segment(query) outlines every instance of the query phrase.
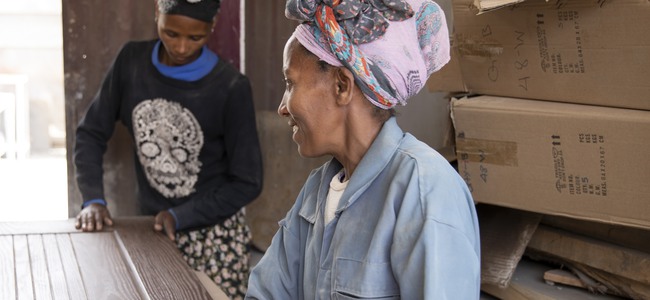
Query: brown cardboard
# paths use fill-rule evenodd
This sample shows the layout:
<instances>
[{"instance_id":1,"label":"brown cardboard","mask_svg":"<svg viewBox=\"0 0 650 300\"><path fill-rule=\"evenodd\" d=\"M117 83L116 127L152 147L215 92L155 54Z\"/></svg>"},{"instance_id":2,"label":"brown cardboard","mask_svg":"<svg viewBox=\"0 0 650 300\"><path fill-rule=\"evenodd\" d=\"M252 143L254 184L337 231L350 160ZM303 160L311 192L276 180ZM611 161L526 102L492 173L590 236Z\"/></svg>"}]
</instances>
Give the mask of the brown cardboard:
<instances>
[{"instance_id":1,"label":"brown cardboard","mask_svg":"<svg viewBox=\"0 0 650 300\"><path fill-rule=\"evenodd\" d=\"M525 0L473 0L473 4L478 10L479 14L506 7L507 6L511 6L524 1Z\"/></svg>"},{"instance_id":2,"label":"brown cardboard","mask_svg":"<svg viewBox=\"0 0 650 300\"><path fill-rule=\"evenodd\" d=\"M478 204L476 208L479 223L481 247L481 283L494 285L504 288L508 286L511 281L517 265L521 259L529 242L536 230L542 218L541 214L534 213L492 205L484 204Z\"/></svg>"},{"instance_id":3,"label":"brown cardboard","mask_svg":"<svg viewBox=\"0 0 650 300\"><path fill-rule=\"evenodd\" d=\"M616 0L611 2L587 0L558 1L528 0L513 6L478 15L472 0L455 0L453 4L454 24L452 55L458 62L459 67L453 65L435 74L435 78L427 83L430 91L465 91L481 94L650 110L650 15L650 0Z\"/></svg>"},{"instance_id":4,"label":"brown cardboard","mask_svg":"<svg viewBox=\"0 0 650 300\"><path fill-rule=\"evenodd\" d=\"M452 50L452 54L449 62L438 71L431 74L426 84L427 90L431 93L443 91L448 91L455 92L468 90L463 81L458 55L454 55ZM452 42L452 48L453 50L453 40Z\"/></svg>"},{"instance_id":5,"label":"brown cardboard","mask_svg":"<svg viewBox=\"0 0 650 300\"><path fill-rule=\"evenodd\" d=\"M476 202L496 205L551 215L650 229L650 111L625 109L488 96L482 96L468 99L454 100L452 106L452 116L455 128L459 172L468 184Z\"/></svg>"}]
</instances>

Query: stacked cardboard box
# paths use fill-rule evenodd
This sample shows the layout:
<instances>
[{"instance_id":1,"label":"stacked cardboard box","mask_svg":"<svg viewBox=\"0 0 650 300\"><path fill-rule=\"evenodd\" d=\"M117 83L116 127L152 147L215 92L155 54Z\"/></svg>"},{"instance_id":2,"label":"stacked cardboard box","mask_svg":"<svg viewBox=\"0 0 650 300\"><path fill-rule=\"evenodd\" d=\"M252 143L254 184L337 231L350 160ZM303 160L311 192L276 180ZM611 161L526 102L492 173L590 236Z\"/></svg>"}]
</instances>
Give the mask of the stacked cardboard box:
<instances>
[{"instance_id":1,"label":"stacked cardboard box","mask_svg":"<svg viewBox=\"0 0 650 300\"><path fill-rule=\"evenodd\" d=\"M650 229L650 111L636 110L489 96L480 96L473 98L453 101L452 108L456 134L456 147L459 171L474 194L475 201L537 212Z\"/></svg>"},{"instance_id":2,"label":"stacked cardboard box","mask_svg":"<svg viewBox=\"0 0 650 300\"><path fill-rule=\"evenodd\" d=\"M589 0L553 1L537 0L527 0L513 7L507 7L478 15L472 0L453 0L452 61L439 72L434 73L428 83L429 91L464 91L472 93L503 96L650 110L650 79L650 35L646 31L650 26L650 3L646 0L618 0L610 2Z\"/></svg>"},{"instance_id":3,"label":"stacked cardboard box","mask_svg":"<svg viewBox=\"0 0 650 300\"><path fill-rule=\"evenodd\" d=\"M464 92L479 96L452 100L452 117L455 129L458 170L465 179L479 205L491 205L536 214L534 221L518 223L522 231L517 242L537 257L554 251L541 247L565 231L545 230L547 216L562 217L581 222L590 222L650 232L650 79L650 35L645 31L650 25L650 2L643 0L596 1L588 0L557 1L531 0L480 14L474 0L453 0L452 61L441 72L435 73L428 83L430 91ZM608 292L628 297L650 297L650 280L631 283L611 270L600 270L575 257L553 257L567 265L586 266L591 274L609 274L609 278L598 277L600 282L608 282ZM570 237L576 252L592 253L596 244ZM495 264L486 261L493 249L484 251L484 263L488 269ZM635 270L625 274L650 274L650 270ZM504 281L486 281L506 287L510 277ZM518 251L514 261L521 259L522 247L512 247ZM481 228L482 239L492 224L484 223L486 228ZM637 257L641 261L650 255L642 251ZM625 268L647 268L644 263ZM534 249L524 247L532 240ZM530 229L541 232L533 235Z\"/></svg>"}]
</instances>

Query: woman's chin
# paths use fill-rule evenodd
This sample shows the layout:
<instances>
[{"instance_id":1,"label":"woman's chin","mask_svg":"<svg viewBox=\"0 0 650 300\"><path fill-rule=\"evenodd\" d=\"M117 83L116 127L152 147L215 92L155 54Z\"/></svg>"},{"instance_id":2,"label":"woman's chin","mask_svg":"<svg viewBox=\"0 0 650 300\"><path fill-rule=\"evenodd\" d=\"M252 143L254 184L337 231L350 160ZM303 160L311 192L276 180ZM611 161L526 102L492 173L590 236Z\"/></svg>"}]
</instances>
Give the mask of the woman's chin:
<instances>
[{"instance_id":1,"label":"woman's chin","mask_svg":"<svg viewBox=\"0 0 650 300\"><path fill-rule=\"evenodd\" d=\"M304 147L301 147L299 143L298 145L298 152L301 157L306 158L315 158L323 156L323 154L314 152L309 150Z\"/></svg>"}]
</instances>

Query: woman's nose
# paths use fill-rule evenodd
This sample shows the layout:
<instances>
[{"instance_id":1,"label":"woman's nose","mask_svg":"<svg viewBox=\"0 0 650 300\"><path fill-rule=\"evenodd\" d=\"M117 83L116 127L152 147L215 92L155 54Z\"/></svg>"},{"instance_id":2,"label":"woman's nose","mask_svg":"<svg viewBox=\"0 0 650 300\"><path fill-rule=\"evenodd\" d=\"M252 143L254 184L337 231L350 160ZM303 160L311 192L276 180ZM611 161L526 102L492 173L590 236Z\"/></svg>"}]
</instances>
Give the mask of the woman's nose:
<instances>
[{"instance_id":1,"label":"woman's nose","mask_svg":"<svg viewBox=\"0 0 650 300\"><path fill-rule=\"evenodd\" d=\"M286 104L286 103L284 96L281 102L278 107L277 111L278 115L282 116L286 116L289 115L288 110Z\"/></svg>"},{"instance_id":2,"label":"woman's nose","mask_svg":"<svg viewBox=\"0 0 650 300\"><path fill-rule=\"evenodd\" d=\"M187 42L183 39L181 39L176 45L176 52L179 54L185 54L188 48L187 46Z\"/></svg>"}]
</instances>

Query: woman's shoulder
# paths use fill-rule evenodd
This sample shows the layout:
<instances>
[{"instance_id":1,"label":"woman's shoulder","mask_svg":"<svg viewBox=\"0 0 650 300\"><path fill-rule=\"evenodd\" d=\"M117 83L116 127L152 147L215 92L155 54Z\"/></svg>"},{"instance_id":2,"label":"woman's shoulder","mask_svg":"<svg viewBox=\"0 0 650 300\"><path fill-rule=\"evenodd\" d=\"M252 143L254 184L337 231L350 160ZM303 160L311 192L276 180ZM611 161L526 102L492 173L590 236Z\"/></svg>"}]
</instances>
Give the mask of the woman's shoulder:
<instances>
[{"instance_id":1,"label":"woman's shoulder","mask_svg":"<svg viewBox=\"0 0 650 300\"><path fill-rule=\"evenodd\" d=\"M437 186L455 186L462 180L454 166L441 154L427 144L419 140L410 134L406 133L402 141L394 159L394 163L399 164L401 172L410 172L411 176L418 176L421 180L417 181L423 184L422 189L433 188Z\"/></svg>"},{"instance_id":2,"label":"woman's shoulder","mask_svg":"<svg viewBox=\"0 0 650 300\"><path fill-rule=\"evenodd\" d=\"M139 52L146 52L151 53L152 50L158 40L132 40L125 43L122 46L121 52L127 51L134 52L132 51Z\"/></svg>"},{"instance_id":3,"label":"woman's shoulder","mask_svg":"<svg viewBox=\"0 0 650 300\"><path fill-rule=\"evenodd\" d=\"M231 87L240 84L249 84L249 78L240 71L233 65L224 58L220 57L218 62L213 71L214 75L226 80L223 82L229 82Z\"/></svg>"},{"instance_id":4,"label":"woman's shoulder","mask_svg":"<svg viewBox=\"0 0 650 300\"><path fill-rule=\"evenodd\" d=\"M427 144L421 141L411 134L409 133L405 133L399 148L400 153L405 156L412 160L416 163L425 163L429 164L433 163L437 164L444 163L448 163L448 161L437 151Z\"/></svg>"},{"instance_id":5,"label":"woman's shoulder","mask_svg":"<svg viewBox=\"0 0 650 300\"><path fill-rule=\"evenodd\" d=\"M158 40L132 40L123 44L118 54L118 58L127 59L134 59L141 60L144 56L144 58L148 58L150 56L157 41Z\"/></svg>"}]
</instances>

